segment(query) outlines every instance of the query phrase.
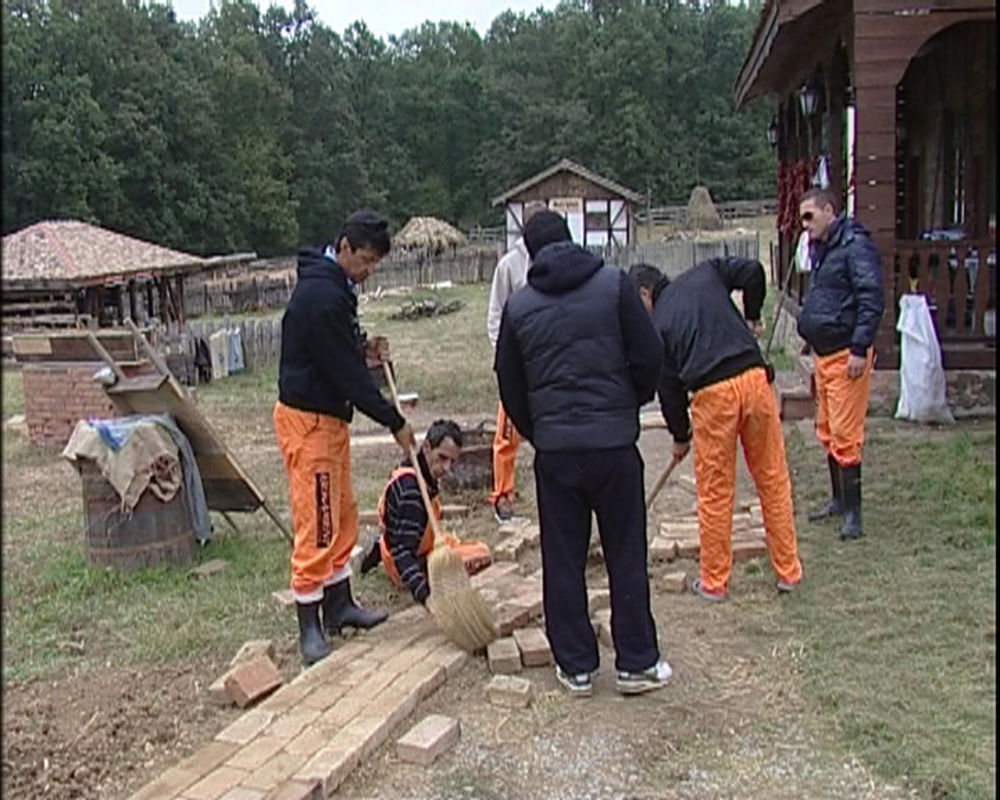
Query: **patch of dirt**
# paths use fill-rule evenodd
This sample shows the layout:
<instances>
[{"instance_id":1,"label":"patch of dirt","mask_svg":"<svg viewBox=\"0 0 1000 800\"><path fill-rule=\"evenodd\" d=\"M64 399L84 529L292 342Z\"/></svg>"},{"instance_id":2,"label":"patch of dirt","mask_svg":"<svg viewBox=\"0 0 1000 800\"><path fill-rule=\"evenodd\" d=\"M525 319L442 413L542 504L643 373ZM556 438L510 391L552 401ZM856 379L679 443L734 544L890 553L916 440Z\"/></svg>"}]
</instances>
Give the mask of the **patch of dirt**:
<instances>
[{"instance_id":1,"label":"patch of dirt","mask_svg":"<svg viewBox=\"0 0 1000 800\"><path fill-rule=\"evenodd\" d=\"M99 669L54 680L5 685L3 700L3 796L13 798L100 798L123 797L149 777L163 771L208 741L239 712L206 705L205 685L216 677L209 663L194 663L136 668Z\"/></svg>"}]
</instances>

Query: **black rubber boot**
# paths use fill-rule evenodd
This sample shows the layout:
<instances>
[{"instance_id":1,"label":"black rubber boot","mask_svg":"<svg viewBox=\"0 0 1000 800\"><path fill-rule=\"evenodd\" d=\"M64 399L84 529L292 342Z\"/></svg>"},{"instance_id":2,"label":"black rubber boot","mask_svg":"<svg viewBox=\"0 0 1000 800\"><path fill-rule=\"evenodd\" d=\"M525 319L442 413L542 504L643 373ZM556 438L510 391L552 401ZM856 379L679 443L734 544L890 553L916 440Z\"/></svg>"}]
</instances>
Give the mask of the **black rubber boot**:
<instances>
[{"instance_id":1,"label":"black rubber boot","mask_svg":"<svg viewBox=\"0 0 1000 800\"><path fill-rule=\"evenodd\" d=\"M323 606L324 627L329 634L340 633L343 627L370 629L385 621L389 615L383 611L372 611L358 607L352 598L349 579L344 579L332 585L326 586L324 591Z\"/></svg>"},{"instance_id":2,"label":"black rubber boot","mask_svg":"<svg viewBox=\"0 0 1000 800\"><path fill-rule=\"evenodd\" d=\"M360 565L361 574L365 575L381 563L381 549L379 540L376 540L372 548L362 561Z\"/></svg>"},{"instance_id":3,"label":"black rubber boot","mask_svg":"<svg viewBox=\"0 0 1000 800\"><path fill-rule=\"evenodd\" d=\"M329 655L332 651L324 636L320 620L320 609L323 601L316 601L311 603L296 602L300 639L299 644L300 652L304 665L308 667Z\"/></svg>"},{"instance_id":4,"label":"black rubber boot","mask_svg":"<svg viewBox=\"0 0 1000 800\"><path fill-rule=\"evenodd\" d=\"M841 468L832 455L827 455L831 484L831 498L822 508L808 512L807 518L811 522L816 522L824 520L832 516L840 516L844 510L843 504L842 473Z\"/></svg>"},{"instance_id":5,"label":"black rubber boot","mask_svg":"<svg viewBox=\"0 0 1000 800\"><path fill-rule=\"evenodd\" d=\"M843 485L844 520L841 534L841 538L845 540L855 539L862 536L861 496L862 492L861 471L861 464L841 468Z\"/></svg>"}]
</instances>

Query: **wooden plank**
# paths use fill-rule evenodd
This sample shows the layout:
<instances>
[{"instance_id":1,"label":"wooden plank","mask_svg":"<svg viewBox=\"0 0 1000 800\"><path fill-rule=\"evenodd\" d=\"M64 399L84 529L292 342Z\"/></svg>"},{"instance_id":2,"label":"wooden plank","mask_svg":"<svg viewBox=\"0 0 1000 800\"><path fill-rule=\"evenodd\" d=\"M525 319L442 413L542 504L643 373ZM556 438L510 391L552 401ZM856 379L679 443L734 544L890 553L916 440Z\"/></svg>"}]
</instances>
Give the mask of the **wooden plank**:
<instances>
[{"instance_id":1,"label":"wooden plank","mask_svg":"<svg viewBox=\"0 0 1000 800\"><path fill-rule=\"evenodd\" d=\"M894 133L869 132L862 129L859 124L858 135L856 142L856 157L860 160L873 156L894 159L895 155L896 142Z\"/></svg>"},{"instance_id":2,"label":"wooden plank","mask_svg":"<svg viewBox=\"0 0 1000 800\"><path fill-rule=\"evenodd\" d=\"M909 59L902 58L891 61L887 61L871 64L857 65L854 86L859 89L872 88L889 85L894 86L901 80L909 64Z\"/></svg>"},{"instance_id":3,"label":"wooden plank","mask_svg":"<svg viewBox=\"0 0 1000 800\"><path fill-rule=\"evenodd\" d=\"M257 510L262 504L248 485L239 479L206 478L202 477L202 481L206 497L206 501L209 508L216 511L239 511L252 512Z\"/></svg>"},{"instance_id":4,"label":"wooden plank","mask_svg":"<svg viewBox=\"0 0 1000 800\"><path fill-rule=\"evenodd\" d=\"M894 159L883 158L872 160L860 160L856 169L856 180L858 184L868 184L871 180L887 183L894 183L896 176L896 165Z\"/></svg>"},{"instance_id":5,"label":"wooden plank","mask_svg":"<svg viewBox=\"0 0 1000 800\"><path fill-rule=\"evenodd\" d=\"M857 45L867 39L881 39L894 37L915 39L921 43L943 29L957 23L965 21L988 21L995 20L995 10L981 9L983 10L942 11L921 15L868 14L855 18L855 40Z\"/></svg>"},{"instance_id":6,"label":"wooden plank","mask_svg":"<svg viewBox=\"0 0 1000 800\"><path fill-rule=\"evenodd\" d=\"M156 392L159 388L166 380L166 376L162 375L150 374L121 379L113 386L106 387L105 392L110 395L123 394L130 394L138 392Z\"/></svg>"},{"instance_id":7,"label":"wooden plank","mask_svg":"<svg viewBox=\"0 0 1000 800\"><path fill-rule=\"evenodd\" d=\"M891 133L895 136L896 124L896 107L886 107L870 108L863 106L857 106L857 122L858 130L868 133Z\"/></svg>"},{"instance_id":8,"label":"wooden plank","mask_svg":"<svg viewBox=\"0 0 1000 800\"><path fill-rule=\"evenodd\" d=\"M896 102L895 89L894 85L877 85L879 86L855 87L856 107L861 108L871 109L880 108L887 108L895 110Z\"/></svg>"}]
</instances>

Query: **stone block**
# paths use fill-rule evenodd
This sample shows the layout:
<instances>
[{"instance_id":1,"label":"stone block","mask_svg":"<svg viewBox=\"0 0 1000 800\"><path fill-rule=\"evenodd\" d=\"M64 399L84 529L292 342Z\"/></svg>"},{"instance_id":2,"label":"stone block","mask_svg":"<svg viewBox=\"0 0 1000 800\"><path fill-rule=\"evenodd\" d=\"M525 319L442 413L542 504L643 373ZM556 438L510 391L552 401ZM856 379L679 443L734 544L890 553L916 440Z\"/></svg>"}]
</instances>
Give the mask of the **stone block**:
<instances>
[{"instance_id":1,"label":"stone block","mask_svg":"<svg viewBox=\"0 0 1000 800\"><path fill-rule=\"evenodd\" d=\"M326 710L343 697L350 688L342 684L323 684L315 688L300 701L299 705L305 709L313 709L321 712Z\"/></svg>"},{"instance_id":2,"label":"stone block","mask_svg":"<svg viewBox=\"0 0 1000 800\"><path fill-rule=\"evenodd\" d=\"M213 559L203 563L189 571L189 576L196 579L201 579L209 577L222 571L226 568L227 562L222 559Z\"/></svg>"},{"instance_id":3,"label":"stone block","mask_svg":"<svg viewBox=\"0 0 1000 800\"><path fill-rule=\"evenodd\" d=\"M490 671L495 674L508 674L519 672L522 666L520 651L514 638L508 636L494 640L487 648L487 659Z\"/></svg>"},{"instance_id":4,"label":"stone block","mask_svg":"<svg viewBox=\"0 0 1000 800\"><path fill-rule=\"evenodd\" d=\"M258 736L238 750L226 763L227 766L253 771L260 765L283 749L286 741L268 736Z\"/></svg>"},{"instance_id":5,"label":"stone block","mask_svg":"<svg viewBox=\"0 0 1000 800\"><path fill-rule=\"evenodd\" d=\"M335 739L335 728L315 725L307 726L291 740L282 740L287 742L284 748L287 752L296 755L302 755L310 757L324 748L332 745Z\"/></svg>"},{"instance_id":6,"label":"stone block","mask_svg":"<svg viewBox=\"0 0 1000 800\"><path fill-rule=\"evenodd\" d=\"M335 744L318 752L295 773L294 779L303 781L318 780L323 788L321 797L326 797L333 793L359 763L361 758L360 748L349 748L339 744Z\"/></svg>"},{"instance_id":7,"label":"stone block","mask_svg":"<svg viewBox=\"0 0 1000 800\"><path fill-rule=\"evenodd\" d=\"M272 640L249 640L243 644L231 661L229 666L234 667L243 662L248 661L261 656L266 656L273 661L275 657L275 649Z\"/></svg>"},{"instance_id":8,"label":"stone block","mask_svg":"<svg viewBox=\"0 0 1000 800\"><path fill-rule=\"evenodd\" d=\"M599 610L610 608L611 601L610 596L610 591L607 589L593 589L588 592L588 613L592 616Z\"/></svg>"},{"instance_id":9,"label":"stone block","mask_svg":"<svg viewBox=\"0 0 1000 800\"><path fill-rule=\"evenodd\" d=\"M553 664L553 657L550 644L544 631L539 628L530 627L513 631L513 637L519 650L522 663L527 667L547 666Z\"/></svg>"},{"instance_id":10,"label":"stone block","mask_svg":"<svg viewBox=\"0 0 1000 800\"><path fill-rule=\"evenodd\" d=\"M670 593L682 594L686 591L688 583L687 574L681 571L677 571L664 574L660 581L660 585L663 590Z\"/></svg>"},{"instance_id":11,"label":"stone block","mask_svg":"<svg viewBox=\"0 0 1000 800\"><path fill-rule=\"evenodd\" d=\"M494 621L499 636L509 636L513 630L529 625L531 619L531 610L528 606L512 602L502 602L496 607Z\"/></svg>"},{"instance_id":12,"label":"stone block","mask_svg":"<svg viewBox=\"0 0 1000 800\"><path fill-rule=\"evenodd\" d=\"M487 686L487 692L490 702L495 705L516 708L524 708L530 704L532 684L529 680L511 675L494 675Z\"/></svg>"},{"instance_id":13,"label":"stone block","mask_svg":"<svg viewBox=\"0 0 1000 800\"><path fill-rule=\"evenodd\" d=\"M357 717L341 730L337 732L337 739L350 749L360 748L360 755L362 759L366 758L387 740L390 730L390 720L385 717L376 717L365 714Z\"/></svg>"},{"instance_id":14,"label":"stone block","mask_svg":"<svg viewBox=\"0 0 1000 800\"><path fill-rule=\"evenodd\" d=\"M431 764L436 758L456 744L460 737L460 725L458 720L443 715L431 714L422 720L397 741L397 755L403 760L425 766Z\"/></svg>"},{"instance_id":15,"label":"stone block","mask_svg":"<svg viewBox=\"0 0 1000 800\"><path fill-rule=\"evenodd\" d=\"M272 721L274 713L257 708L243 714L214 737L217 741L233 743L239 745L245 745L251 741L266 728Z\"/></svg>"},{"instance_id":16,"label":"stone block","mask_svg":"<svg viewBox=\"0 0 1000 800\"><path fill-rule=\"evenodd\" d=\"M321 724L337 728L344 726L362 712L369 702L369 698L361 697L349 693L341 698L320 717Z\"/></svg>"},{"instance_id":17,"label":"stone block","mask_svg":"<svg viewBox=\"0 0 1000 800\"><path fill-rule=\"evenodd\" d=\"M318 779L306 780L290 779L283 782L266 796L266 800L324 800L325 796L322 781Z\"/></svg>"},{"instance_id":18,"label":"stone block","mask_svg":"<svg viewBox=\"0 0 1000 800\"><path fill-rule=\"evenodd\" d=\"M763 557L767 555L767 547L765 542L761 541L735 541L732 546L732 553L734 563L750 560L750 559Z\"/></svg>"},{"instance_id":19,"label":"stone block","mask_svg":"<svg viewBox=\"0 0 1000 800\"><path fill-rule=\"evenodd\" d=\"M661 536L654 539L649 548L649 557L652 562L664 562L674 560L677 556L677 542L672 539L667 539Z\"/></svg>"},{"instance_id":20,"label":"stone block","mask_svg":"<svg viewBox=\"0 0 1000 800\"><path fill-rule=\"evenodd\" d=\"M282 678L275 665L268 657L264 656L239 664L227 675L224 683L226 692L237 706L242 708L274 691L282 684Z\"/></svg>"},{"instance_id":21,"label":"stone block","mask_svg":"<svg viewBox=\"0 0 1000 800\"><path fill-rule=\"evenodd\" d=\"M216 800L232 788L236 786L248 775L247 771L226 766L222 766L217 768L196 783L186 788L183 794L186 800Z\"/></svg>"},{"instance_id":22,"label":"stone block","mask_svg":"<svg viewBox=\"0 0 1000 800\"><path fill-rule=\"evenodd\" d=\"M700 539L696 537L679 540L676 542L677 556L679 558L698 559L700 554Z\"/></svg>"}]
</instances>

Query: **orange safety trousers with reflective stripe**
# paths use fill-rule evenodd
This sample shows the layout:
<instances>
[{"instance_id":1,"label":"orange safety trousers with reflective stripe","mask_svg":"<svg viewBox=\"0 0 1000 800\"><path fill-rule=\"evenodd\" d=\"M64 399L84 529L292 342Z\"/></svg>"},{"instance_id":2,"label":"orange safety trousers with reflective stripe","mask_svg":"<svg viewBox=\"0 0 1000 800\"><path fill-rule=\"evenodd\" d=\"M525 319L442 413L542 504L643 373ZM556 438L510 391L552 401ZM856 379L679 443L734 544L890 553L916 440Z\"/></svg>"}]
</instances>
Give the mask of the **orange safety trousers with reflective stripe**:
<instances>
[{"instance_id":1,"label":"orange safety trousers with reflective stripe","mask_svg":"<svg viewBox=\"0 0 1000 800\"><path fill-rule=\"evenodd\" d=\"M868 349L864 371L861 377L852 380L847 375L848 348L826 356L814 356L814 372L816 391L816 407L815 428L817 437L826 451L841 467L861 464L865 422L870 392L874 357L873 347Z\"/></svg>"},{"instance_id":2,"label":"orange safety trousers with reflective stripe","mask_svg":"<svg viewBox=\"0 0 1000 800\"><path fill-rule=\"evenodd\" d=\"M741 441L748 468L757 488L764 520L766 541L771 562L780 580L793 583L801 579L802 570L798 555L790 481L776 396L763 368L752 368L734 377L712 384L694 393L691 402L699 522L701 579L703 588L711 592L726 592L732 569L732 537L737 449L737 441Z\"/></svg>"},{"instance_id":3,"label":"orange safety trousers with reflective stripe","mask_svg":"<svg viewBox=\"0 0 1000 800\"><path fill-rule=\"evenodd\" d=\"M273 414L276 436L288 477L292 517L295 534L291 564L291 588L297 602L312 602L322 598L324 587L350 576L349 557L358 537L359 523L357 503L351 482L350 465L350 438L348 424L332 416L299 410L285 405L278 401Z\"/></svg>"},{"instance_id":4,"label":"orange safety trousers with reflective stripe","mask_svg":"<svg viewBox=\"0 0 1000 800\"><path fill-rule=\"evenodd\" d=\"M442 534L442 543L459 553L463 560L468 574L472 575L492 563L488 545L480 540L461 540L451 534ZM381 535L379 541L380 553L383 566L391 582L398 587L402 587L402 583L388 544L385 533L385 499L387 495L388 486L380 497L377 508L377 516ZM429 518L416 553L417 557L426 557L434 547L434 537L433 530ZM416 475L413 466L397 467L393 472L389 484L406 475ZM431 499L431 506L435 519L441 520L441 504L439 496Z\"/></svg>"},{"instance_id":5,"label":"orange safety trousers with reflective stripe","mask_svg":"<svg viewBox=\"0 0 1000 800\"><path fill-rule=\"evenodd\" d=\"M515 460L521 437L508 417L501 402L498 407L496 430L493 443L493 473L494 487L489 499L491 504L495 504L499 498L506 495L513 496L515 485Z\"/></svg>"}]
</instances>

